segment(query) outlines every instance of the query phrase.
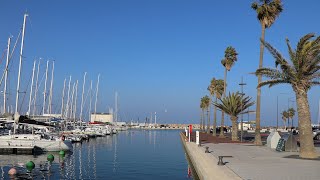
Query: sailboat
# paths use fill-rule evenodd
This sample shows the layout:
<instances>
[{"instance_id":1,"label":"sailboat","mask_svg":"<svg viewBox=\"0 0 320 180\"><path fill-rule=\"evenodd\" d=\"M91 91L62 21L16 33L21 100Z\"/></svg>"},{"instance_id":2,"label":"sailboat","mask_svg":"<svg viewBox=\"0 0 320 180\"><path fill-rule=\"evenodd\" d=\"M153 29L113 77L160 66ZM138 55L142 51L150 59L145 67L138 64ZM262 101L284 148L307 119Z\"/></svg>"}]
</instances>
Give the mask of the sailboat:
<instances>
[{"instance_id":1,"label":"sailboat","mask_svg":"<svg viewBox=\"0 0 320 180\"><path fill-rule=\"evenodd\" d=\"M20 79L22 63L23 51L24 40L26 21L28 14L26 13L25 12L24 16L22 32L21 46L20 51L20 56L19 67L17 84L16 101L15 111L14 118L14 130L13 134L9 133L9 135L4 135L0 136L0 146L3 147L13 148L20 147L37 147L43 151L58 151L63 150L67 151L71 149L70 146L71 148L69 141L64 141L64 138L54 138L52 135L50 139L44 139L41 135L29 134L16 134L16 130L20 120L27 119L20 115L18 111L19 94L20 88Z\"/></svg>"}]
</instances>

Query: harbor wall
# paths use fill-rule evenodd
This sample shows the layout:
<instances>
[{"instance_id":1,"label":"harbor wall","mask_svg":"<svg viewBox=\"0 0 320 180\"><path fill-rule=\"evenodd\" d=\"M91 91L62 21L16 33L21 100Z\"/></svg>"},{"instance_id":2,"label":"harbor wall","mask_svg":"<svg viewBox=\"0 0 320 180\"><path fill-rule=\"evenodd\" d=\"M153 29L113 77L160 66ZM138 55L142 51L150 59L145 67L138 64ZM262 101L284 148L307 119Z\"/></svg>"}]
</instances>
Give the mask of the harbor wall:
<instances>
[{"instance_id":1,"label":"harbor wall","mask_svg":"<svg viewBox=\"0 0 320 180\"><path fill-rule=\"evenodd\" d=\"M188 138L181 131L180 135L181 141L184 147L185 151L189 157L192 164L200 180L215 180L219 179L228 180L235 180L239 179L240 180L241 178L226 166L219 166L217 165L218 161L211 153L205 153L205 146L199 147L194 143L196 142L187 142Z\"/></svg>"}]
</instances>

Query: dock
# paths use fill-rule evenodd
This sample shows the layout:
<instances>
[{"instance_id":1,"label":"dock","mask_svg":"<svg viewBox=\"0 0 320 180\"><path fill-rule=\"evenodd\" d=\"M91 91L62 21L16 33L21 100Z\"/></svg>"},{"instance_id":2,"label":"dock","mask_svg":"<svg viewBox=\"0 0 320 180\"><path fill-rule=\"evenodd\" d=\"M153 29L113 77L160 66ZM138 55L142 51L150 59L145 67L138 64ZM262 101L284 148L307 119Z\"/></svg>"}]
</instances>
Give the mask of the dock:
<instances>
[{"instance_id":1,"label":"dock","mask_svg":"<svg viewBox=\"0 0 320 180\"><path fill-rule=\"evenodd\" d=\"M36 150L37 149L36 146L1 146L0 149L0 154L18 154L16 155L25 154L34 154L34 153Z\"/></svg>"},{"instance_id":2,"label":"dock","mask_svg":"<svg viewBox=\"0 0 320 180\"><path fill-rule=\"evenodd\" d=\"M200 180L219 179L257 179L261 180L278 179L283 179L298 180L303 179L314 180L318 180L320 176L319 166L320 168L320 158L311 160L305 159L299 159L299 152L278 152L265 146L256 146L252 144L238 143L218 143L206 142L199 146L194 142L187 142L184 133L180 134L182 143ZM222 162L218 163L220 158L225 156ZM320 157L320 147L316 148Z\"/></svg>"}]
</instances>

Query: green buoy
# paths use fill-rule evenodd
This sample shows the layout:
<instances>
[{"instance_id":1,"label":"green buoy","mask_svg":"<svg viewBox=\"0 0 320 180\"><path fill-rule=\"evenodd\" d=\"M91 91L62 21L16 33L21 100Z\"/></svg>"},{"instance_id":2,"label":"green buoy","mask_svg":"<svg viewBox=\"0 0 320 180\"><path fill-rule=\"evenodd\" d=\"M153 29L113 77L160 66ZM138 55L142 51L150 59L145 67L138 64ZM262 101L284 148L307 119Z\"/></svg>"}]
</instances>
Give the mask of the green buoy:
<instances>
[{"instance_id":1,"label":"green buoy","mask_svg":"<svg viewBox=\"0 0 320 180\"><path fill-rule=\"evenodd\" d=\"M47 160L50 162L54 161L54 156L51 154L50 153L47 157Z\"/></svg>"},{"instance_id":2,"label":"green buoy","mask_svg":"<svg viewBox=\"0 0 320 180\"><path fill-rule=\"evenodd\" d=\"M30 161L26 163L26 168L30 171L35 168L35 165L33 161Z\"/></svg>"},{"instance_id":3,"label":"green buoy","mask_svg":"<svg viewBox=\"0 0 320 180\"><path fill-rule=\"evenodd\" d=\"M65 155L65 151L61 150L59 153L59 155L65 156L63 155Z\"/></svg>"}]
</instances>

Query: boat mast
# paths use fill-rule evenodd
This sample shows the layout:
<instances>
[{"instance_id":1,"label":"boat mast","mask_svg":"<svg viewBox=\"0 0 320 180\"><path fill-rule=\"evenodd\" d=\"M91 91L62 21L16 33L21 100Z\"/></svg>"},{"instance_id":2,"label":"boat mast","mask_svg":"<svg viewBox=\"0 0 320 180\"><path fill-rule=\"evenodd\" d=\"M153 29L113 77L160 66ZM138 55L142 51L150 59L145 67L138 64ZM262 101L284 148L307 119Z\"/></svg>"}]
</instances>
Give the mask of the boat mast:
<instances>
[{"instance_id":1,"label":"boat mast","mask_svg":"<svg viewBox=\"0 0 320 180\"><path fill-rule=\"evenodd\" d=\"M98 74L98 79L96 89L96 93L95 106L95 121L96 119L96 115L97 111L96 113L97 104L98 92L99 85L100 75L101 74Z\"/></svg>"},{"instance_id":2,"label":"boat mast","mask_svg":"<svg viewBox=\"0 0 320 180\"><path fill-rule=\"evenodd\" d=\"M42 114L45 114L46 98L47 92L46 93L47 89L47 86L48 72L49 61L47 60L46 70L45 75L45 81L44 90L43 97L44 95L43 100L43 105Z\"/></svg>"},{"instance_id":3,"label":"boat mast","mask_svg":"<svg viewBox=\"0 0 320 180\"><path fill-rule=\"evenodd\" d=\"M117 124L118 116L118 92L115 92L115 121Z\"/></svg>"},{"instance_id":4,"label":"boat mast","mask_svg":"<svg viewBox=\"0 0 320 180\"><path fill-rule=\"evenodd\" d=\"M74 97L75 87L75 83L74 81L71 95L70 109L69 118L71 119L73 116L73 109Z\"/></svg>"},{"instance_id":5,"label":"boat mast","mask_svg":"<svg viewBox=\"0 0 320 180\"><path fill-rule=\"evenodd\" d=\"M62 97L61 110L61 118L63 118L64 114L64 100L65 92L66 78L64 80L64 84L62 93Z\"/></svg>"},{"instance_id":6,"label":"boat mast","mask_svg":"<svg viewBox=\"0 0 320 180\"><path fill-rule=\"evenodd\" d=\"M6 113L6 93L7 87L8 71L9 59L10 55L10 51L11 37L8 38L7 54L6 61L5 76L4 88L3 93L4 102L3 103L3 113Z\"/></svg>"},{"instance_id":7,"label":"boat mast","mask_svg":"<svg viewBox=\"0 0 320 180\"><path fill-rule=\"evenodd\" d=\"M20 80L22 64L23 53L24 39L25 31L26 19L28 15L28 14L25 13L24 16L23 26L22 35L21 45L20 54L19 67L18 74L17 87L16 96L15 113L18 113L18 108L19 96L20 84Z\"/></svg>"},{"instance_id":8,"label":"boat mast","mask_svg":"<svg viewBox=\"0 0 320 180\"><path fill-rule=\"evenodd\" d=\"M78 87L78 80L76 81L75 92L75 97L74 106L73 110L74 108L73 113L74 111L73 116L74 120L76 120L76 116L77 102Z\"/></svg>"},{"instance_id":9,"label":"boat mast","mask_svg":"<svg viewBox=\"0 0 320 180\"><path fill-rule=\"evenodd\" d=\"M91 79L90 88L90 97L89 110L89 114L90 122L93 122L91 120L91 116L92 102L92 81Z\"/></svg>"},{"instance_id":10,"label":"boat mast","mask_svg":"<svg viewBox=\"0 0 320 180\"><path fill-rule=\"evenodd\" d=\"M66 108L65 117L68 118L69 105L70 93L71 80L71 76L70 75L68 86L67 101Z\"/></svg>"},{"instance_id":11,"label":"boat mast","mask_svg":"<svg viewBox=\"0 0 320 180\"><path fill-rule=\"evenodd\" d=\"M32 99L33 91L34 78L35 72L36 60L34 60L33 68L32 73L32 78L30 90L29 102L28 109L28 114L30 117L31 113L31 103Z\"/></svg>"},{"instance_id":12,"label":"boat mast","mask_svg":"<svg viewBox=\"0 0 320 180\"><path fill-rule=\"evenodd\" d=\"M85 72L84 75L83 83L82 92L81 102L80 113L80 122L82 126L82 116L83 108L84 94L85 83L86 81L86 76L87 72Z\"/></svg>"},{"instance_id":13,"label":"boat mast","mask_svg":"<svg viewBox=\"0 0 320 180\"><path fill-rule=\"evenodd\" d=\"M35 115L36 109L36 102L38 90L39 87L38 86L39 73L40 69L41 58L40 57L37 70L36 85L34 99L33 107L34 105L33 110L33 117Z\"/></svg>"},{"instance_id":14,"label":"boat mast","mask_svg":"<svg viewBox=\"0 0 320 180\"><path fill-rule=\"evenodd\" d=\"M52 112L52 101L53 87L54 71L54 62L53 60L52 65L51 79L50 86L49 96L49 100L47 112L49 114L53 113Z\"/></svg>"}]
</instances>

